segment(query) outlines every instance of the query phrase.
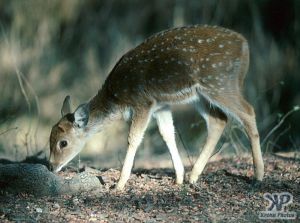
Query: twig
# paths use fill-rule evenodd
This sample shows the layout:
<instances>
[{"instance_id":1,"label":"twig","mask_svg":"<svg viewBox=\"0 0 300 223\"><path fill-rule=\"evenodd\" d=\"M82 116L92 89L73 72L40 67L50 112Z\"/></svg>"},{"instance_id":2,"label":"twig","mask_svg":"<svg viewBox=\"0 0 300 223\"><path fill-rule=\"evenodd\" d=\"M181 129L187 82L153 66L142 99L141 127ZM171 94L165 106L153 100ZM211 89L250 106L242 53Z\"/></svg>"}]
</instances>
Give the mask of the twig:
<instances>
[{"instance_id":1,"label":"twig","mask_svg":"<svg viewBox=\"0 0 300 223\"><path fill-rule=\"evenodd\" d=\"M281 136L288 132L288 129L289 131L291 127L290 126L285 129L279 134L278 135L275 139L274 142L270 142L270 144L268 141L264 154L268 153L269 147L269 145L274 145L272 146L276 145L276 147L278 147L277 142Z\"/></svg>"},{"instance_id":2,"label":"twig","mask_svg":"<svg viewBox=\"0 0 300 223\"><path fill-rule=\"evenodd\" d=\"M275 139L274 142L276 144L280 137L286 133L291 129L291 126L290 125L280 133L278 135Z\"/></svg>"},{"instance_id":3,"label":"twig","mask_svg":"<svg viewBox=\"0 0 300 223\"><path fill-rule=\"evenodd\" d=\"M244 129L239 128L238 126L235 126L231 129L233 129L232 133L234 140L236 140L241 148L243 152L244 151L247 151L247 149L244 145L240 139L241 138L237 136L236 129L240 130L247 138L248 136L244 130Z\"/></svg>"},{"instance_id":4,"label":"twig","mask_svg":"<svg viewBox=\"0 0 300 223\"><path fill-rule=\"evenodd\" d=\"M232 134L229 134L229 138L232 145L235 151L236 155L240 155L240 152L238 148L237 144L236 144Z\"/></svg>"},{"instance_id":5,"label":"twig","mask_svg":"<svg viewBox=\"0 0 300 223\"><path fill-rule=\"evenodd\" d=\"M16 127L8 129L3 132L0 133L0 136L5 134L10 131L15 130L19 129L17 128L19 127Z\"/></svg>"},{"instance_id":6,"label":"twig","mask_svg":"<svg viewBox=\"0 0 300 223\"><path fill-rule=\"evenodd\" d=\"M292 114L292 113L297 111L300 110L300 106L294 106L294 108L285 114L279 122L267 135L262 142L261 144L262 148L266 142L271 135L283 124L286 118Z\"/></svg>"},{"instance_id":7,"label":"twig","mask_svg":"<svg viewBox=\"0 0 300 223\"><path fill-rule=\"evenodd\" d=\"M7 45L10 49L10 52L18 82L21 90L21 92L25 99L27 106L29 115L30 114L32 114L32 109L30 101L29 95L26 91L24 83L25 83L30 92L34 97L38 119L37 120L37 127L35 128L34 137L34 142L36 149L37 147L37 138L38 128L40 120L40 110L38 97L35 91L25 76L20 70L18 67L17 58L15 57L15 53L5 32L2 23L0 24L1 28L2 34ZM26 142L25 143L27 151L27 156L28 154L29 148L27 147L33 147L31 146L32 142L32 138L30 134L32 127L32 122L30 121L26 135L25 133L25 138Z\"/></svg>"},{"instance_id":8,"label":"twig","mask_svg":"<svg viewBox=\"0 0 300 223\"><path fill-rule=\"evenodd\" d=\"M193 166L193 161L192 163L191 157L187 148L188 148L185 143L182 137L180 132L176 126L175 127L175 123L174 125L175 131L177 132L182 145L183 145L183 147L186 152L191 166Z\"/></svg>"},{"instance_id":9,"label":"twig","mask_svg":"<svg viewBox=\"0 0 300 223\"><path fill-rule=\"evenodd\" d=\"M16 62L14 57L13 56L14 60L14 64L15 70L18 80L21 91L26 101L26 102L28 109L29 115L31 112L31 106L28 95L24 87L24 85L22 79L24 79L23 75L19 70L17 67Z\"/></svg>"},{"instance_id":10,"label":"twig","mask_svg":"<svg viewBox=\"0 0 300 223\"><path fill-rule=\"evenodd\" d=\"M36 150L37 148L37 137L38 129L40 121L40 111L39 100L37 95L31 84L29 82L25 76L22 72L19 72L23 75L21 76L23 80L26 84L29 89L34 97L35 105L36 105L37 117L37 122L36 127L34 133L34 142Z\"/></svg>"},{"instance_id":11,"label":"twig","mask_svg":"<svg viewBox=\"0 0 300 223\"><path fill-rule=\"evenodd\" d=\"M220 146L217 146L220 148L215 149L215 151L210 157L210 158L218 154L218 153L222 153L221 152L225 147L224 146L225 142L223 141Z\"/></svg>"},{"instance_id":12,"label":"twig","mask_svg":"<svg viewBox=\"0 0 300 223\"><path fill-rule=\"evenodd\" d=\"M300 147L298 146L297 145L297 144L294 140L291 135L289 137L290 141L292 144L295 151L299 150Z\"/></svg>"},{"instance_id":13,"label":"twig","mask_svg":"<svg viewBox=\"0 0 300 223\"><path fill-rule=\"evenodd\" d=\"M277 148L281 150L283 150L283 148L274 142L270 141L266 144L269 145L270 145ZM273 152L272 154L274 154ZM269 146L268 145L268 147L269 147Z\"/></svg>"},{"instance_id":14,"label":"twig","mask_svg":"<svg viewBox=\"0 0 300 223\"><path fill-rule=\"evenodd\" d=\"M245 151L247 151L247 149L244 145L240 139L240 137L238 137L236 129L242 132L246 137L248 136L244 130L245 129L241 128L237 125L232 125L231 129L230 127L229 139L231 143L234 148L236 154L239 155Z\"/></svg>"},{"instance_id":15,"label":"twig","mask_svg":"<svg viewBox=\"0 0 300 223\"><path fill-rule=\"evenodd\" d=\"M17 66L17 60L14 53L10 43L2 25L1 23L1 26L2 34L6 43L10 50L11 58L13 62L15 71L21 92L25 99L27 106L29 114L31 114L31 107L29 98L24 86L22 78L23 75L19 70ZM27 155L29 150L28 147L28 136L31 130L31 123L30 121L27 133L25 135L26 142L25 144L27 152Z\"/></svg>"}]
</instances>

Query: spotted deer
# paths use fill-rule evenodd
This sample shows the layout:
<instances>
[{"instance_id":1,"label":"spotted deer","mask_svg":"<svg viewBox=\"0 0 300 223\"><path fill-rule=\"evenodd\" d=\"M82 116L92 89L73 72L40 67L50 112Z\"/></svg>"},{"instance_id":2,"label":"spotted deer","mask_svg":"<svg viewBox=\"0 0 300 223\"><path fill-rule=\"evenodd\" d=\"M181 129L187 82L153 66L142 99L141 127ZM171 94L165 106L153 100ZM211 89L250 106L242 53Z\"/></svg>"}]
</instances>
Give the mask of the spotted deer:
<instances>
[{"instance_id":1,"label":"spotted deer","mask_svg":"<svg viewBox=\"0 0 300 223\"><path fill-rule=\"evenodd\" d=\"M128 148L117 189L123 189L130 175L136 152L143 138L146 129L152 117L156 119L159 131L168 147L176 174L176 184L182 184L184 179L184 168L175 141L175 133L170 106L174 104L194 104L197 112L203 117L206 122L208 134L205 145L190 174L189 182L193 184L197 181L205 166L211 156L218 141L221 136L229 116L241 123L250 139L256 179L261 181L264 174L264 168L254 110L252 106L242 97L243 82L248 69L249 61L249 49L246 39L241 35L231 30L219 27L203 26L195 26L176 28L164 31L152 36L139 45L122 56L110 73L101 89L93 98L86 103L82 104L72 113L70 106L70 96L65 98L61 111L62 117L57 124L53 126L50 138L50 163L54 171L59 171L80 152L89 138L94 134L102 130L104 125L117 118L123 113L131 113L131 124L128 139Z\"/></svg>"}]
</instances>

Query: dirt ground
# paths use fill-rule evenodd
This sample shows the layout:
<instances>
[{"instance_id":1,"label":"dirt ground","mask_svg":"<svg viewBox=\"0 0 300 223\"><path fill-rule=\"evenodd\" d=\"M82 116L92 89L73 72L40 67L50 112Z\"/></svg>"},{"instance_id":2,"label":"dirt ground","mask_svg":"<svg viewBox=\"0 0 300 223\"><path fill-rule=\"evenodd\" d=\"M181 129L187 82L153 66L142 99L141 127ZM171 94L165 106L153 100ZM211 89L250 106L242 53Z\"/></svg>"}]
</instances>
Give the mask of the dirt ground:
<instances>
[{"instance_id":1,"label":"dirt ground","mask_svg":"<svg viewBox=\"0 0 300 223\"><path fill-rule=\"evenodd\" d=\"M293 202L285 207L285 211L295 211L298 219L290 221L299 222L300 210L300 159L286 159L273 156L269 156L264 159L266 175L262 184L255 184L252 177L253 171L251 158L247 157L241 158L228 158L209 163L196 185L192 186L187 183L181 186L174 184L174 170L168 169L134 170L123 193L113 189L121 171L113 169L101 170L94 170L103 186L95 191L74 195L65 195L54 197L36 197L26 194L13 195L1 192L0 197L0 222L258 222L263 221L258 216L260 211L265 211L269 203L263 196L264 193L273 193L290 192L293 197ZM59 173L65 177L69 177L77 173L69 170Z\"/></svg>"}]
</instances>

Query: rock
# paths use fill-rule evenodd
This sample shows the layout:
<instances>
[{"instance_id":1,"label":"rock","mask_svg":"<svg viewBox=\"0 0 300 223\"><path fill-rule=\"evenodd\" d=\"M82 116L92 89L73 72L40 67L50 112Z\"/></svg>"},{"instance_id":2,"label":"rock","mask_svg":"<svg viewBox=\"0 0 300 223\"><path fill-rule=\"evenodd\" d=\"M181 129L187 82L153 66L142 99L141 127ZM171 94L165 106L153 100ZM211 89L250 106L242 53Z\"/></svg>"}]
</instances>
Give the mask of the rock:
<instances>
[{"instance_id":1,"label":"rock","mask_svg":"<svg viewBox=\"0 0 300 223\"><path fill-rule=\"evenodd\" d=\"M80 173L72 178L67 180L50 172L47 167L41 164L14 163L15 164L0 164L0 191L6 191L12 193L27 193L32 194L38 196L68 194L74 194L80 192L89 191L102 186L98 178L97 177L85 172Z\"/></svg>"}]
</instances>

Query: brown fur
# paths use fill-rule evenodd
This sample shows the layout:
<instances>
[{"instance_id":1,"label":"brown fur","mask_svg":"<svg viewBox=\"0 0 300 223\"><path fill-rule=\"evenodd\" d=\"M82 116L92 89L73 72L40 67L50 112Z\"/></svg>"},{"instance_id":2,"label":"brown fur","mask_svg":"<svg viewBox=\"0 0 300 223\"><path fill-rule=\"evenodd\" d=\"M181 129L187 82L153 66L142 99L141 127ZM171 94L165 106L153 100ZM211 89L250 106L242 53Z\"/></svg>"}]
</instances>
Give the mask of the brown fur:
<instances>
[{"instance_id":1,"label":"brown fur","mask_svg":"<svg viewBox=\"0 0 300 223\"><path fill-rule=\"evenodd\" d=\"M182 183L184 170L177 150L174 133L174 129L171 112L168 106L172 104L194 102L199 113L206 119L208 131L207 141L191 173L190 182L195 183L213 151L227 123L227 116L232 116L244 126L251 142L256 178L262 180L264 170L255 118L254 108L242 97L243 82L249 66L249 52L247 40L241 35L235 32L221 27L201 26L190 26L163 31L149 38L134 49L125 54L118 62L107 78L102 88L94 98L84 106L73 114L74 120L62 118L60 122L53 127L50 139L52 161L57 167L61 164L65 165L74 155L80 151L89 135L99 131L107 120L113 120L120 111L130 110L132 114L132 120L128 140L128 150L117 189L122 189L129 177L136 151L142 140L143 135L152 116L156 117L160 132L167 144L171 154L177 178L176 183ZM65 138L70 142L65 149L59 149L57 145ZM69 109L69 99L67 96L62 110ZM83 123L81 118L85 118L90 116L86 126L79 128ZM80 124L76 123L76 116Z\"/></svg>"}]
</instances>

